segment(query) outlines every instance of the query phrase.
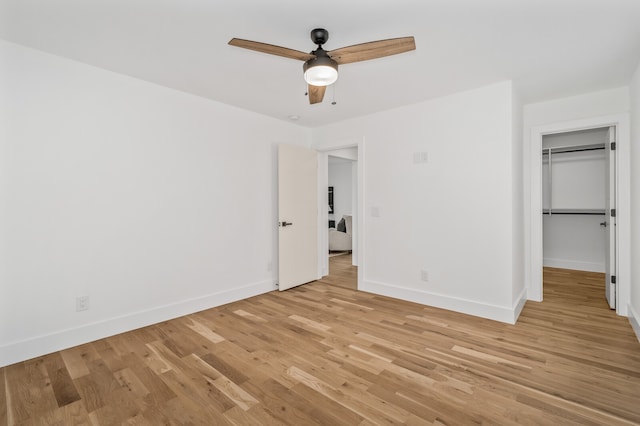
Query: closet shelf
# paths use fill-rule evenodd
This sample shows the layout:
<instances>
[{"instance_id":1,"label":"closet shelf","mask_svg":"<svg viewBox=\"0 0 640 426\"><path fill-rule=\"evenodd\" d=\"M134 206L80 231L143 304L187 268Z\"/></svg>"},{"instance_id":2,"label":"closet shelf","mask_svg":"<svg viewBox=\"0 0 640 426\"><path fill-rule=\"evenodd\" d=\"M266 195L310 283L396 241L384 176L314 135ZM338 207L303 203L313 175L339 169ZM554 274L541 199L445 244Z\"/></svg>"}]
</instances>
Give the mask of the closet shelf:
<instances>
[{"instance_id":1,"label":"closet shelf","mask_svg":"<svg viewBox=\"0 0 640 426\"><path fill-rule=\"evenodd\" d=\"M606 215L606 209L551 209L551 211L548 209L543 209L542 214L553 215L559 214L566 215Z\"/></svg>"},{"instance_id":2,"label":"closet shelf","mask_svg":"<svg viewBox=\"0 0 640 426\"><path fill-rule=\"evenodd\" d=\"M605 149L605 143L599 143L601 144L579 145L569 146L549 148L543 149L542 152L543 155L548 155L550 150L552 154L564 153L577 152L588 151L601 150Z\"/></svg>"}]
</instances>

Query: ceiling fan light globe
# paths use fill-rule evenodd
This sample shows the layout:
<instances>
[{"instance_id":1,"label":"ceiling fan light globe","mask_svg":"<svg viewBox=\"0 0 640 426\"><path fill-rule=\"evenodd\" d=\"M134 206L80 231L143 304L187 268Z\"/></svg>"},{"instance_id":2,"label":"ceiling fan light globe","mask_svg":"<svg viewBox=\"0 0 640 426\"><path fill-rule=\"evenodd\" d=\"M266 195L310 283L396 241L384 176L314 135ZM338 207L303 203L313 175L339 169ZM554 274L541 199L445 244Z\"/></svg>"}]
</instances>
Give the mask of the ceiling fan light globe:
<instances>
[{"instance_id":1,"label":"ceiling fan light globe","mask_svg":"<svg viewBox=\"0 0 640 426\"><path fill-rule=\"evenodd\" d=\"M303 69L305 81L310 85L315 86L327 86L334 83L338 77L338 66L337 62L330 58L325 51L320 48L313 52L316 56L316 57L307 61L303 65Z\"/></svg>"},{"instance_id":2,"label":"ceiling fan light globe","mask_svg":"<svg viewBox=\"0 0 640 426\"><path fill-rule=\"evenodd\" d=\"M319 65L307 69L304 74L305 81L309 84L315 86L327 86L332 84L336 81L338 77L338 73L336 69L330 66L323 65Z\"/></svg>"}]
</instances>

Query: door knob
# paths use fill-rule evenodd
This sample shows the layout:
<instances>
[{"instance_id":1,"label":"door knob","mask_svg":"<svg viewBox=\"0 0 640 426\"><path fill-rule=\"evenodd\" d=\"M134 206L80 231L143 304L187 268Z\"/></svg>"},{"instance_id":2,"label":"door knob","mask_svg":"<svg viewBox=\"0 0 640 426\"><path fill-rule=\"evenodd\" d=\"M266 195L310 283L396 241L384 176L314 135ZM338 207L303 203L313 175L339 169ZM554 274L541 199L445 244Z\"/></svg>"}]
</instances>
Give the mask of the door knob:
<instances>
[{"instance_id":1,"label":"door knob","mask_svg":"<svg viewBox=\"0 0 640 426\"><path fill-rule=\"evenodd\" d=\"M605 221L603 222L602 223L601 221L600 226L605 227L607 227L607 222Z\"/></svg>"},{"instance_id":2,"label":"door knob","mask_svg":"<svg viewBox=\"0 0 640 426\"><path fill-rule=\"evenodd\" d=\"M294 224L290 222L283 221L282 223L281 221L281 226L284 227L289 226Z\"/></svg>"}]
</instances>

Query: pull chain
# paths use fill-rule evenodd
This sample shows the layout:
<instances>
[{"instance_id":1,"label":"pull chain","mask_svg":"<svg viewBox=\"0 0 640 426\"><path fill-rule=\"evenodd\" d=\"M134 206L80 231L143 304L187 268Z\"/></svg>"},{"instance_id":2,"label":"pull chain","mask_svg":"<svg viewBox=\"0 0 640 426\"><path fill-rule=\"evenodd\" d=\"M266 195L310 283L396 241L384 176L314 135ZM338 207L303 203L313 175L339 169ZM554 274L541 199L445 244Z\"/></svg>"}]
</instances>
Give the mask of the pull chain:
<instances>
[{"instance_id":1,"label":"pull chain","mask_svg":"<svg viewBox=\"0 0 640 426\"><path fill-rule=\"evenodd\" d=\"M331 103L332 105L336 105L337 103L335 99L336 95L336 89L337 83L336 81L333 85L333 98Z\"/></svg>"}]
</instances>

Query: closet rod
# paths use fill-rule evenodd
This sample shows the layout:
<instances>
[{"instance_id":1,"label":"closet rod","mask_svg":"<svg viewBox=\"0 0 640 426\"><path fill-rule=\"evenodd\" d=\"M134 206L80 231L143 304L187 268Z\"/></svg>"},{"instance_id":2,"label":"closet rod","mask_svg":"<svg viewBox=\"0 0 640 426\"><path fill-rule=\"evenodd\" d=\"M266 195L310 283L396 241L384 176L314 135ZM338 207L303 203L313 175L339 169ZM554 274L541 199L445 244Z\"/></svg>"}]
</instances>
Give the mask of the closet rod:
<instances>
[{"instance_id":1,"label":"closet rod","mask_svg":"<svg viewBox=\"0 0 640 426\"><path fill-rule=\"evenodd\" d=\"M606 211L603 209L552 209L551 212L547 209L543 209L542 214L550 215L551 214L555 215L559 214L566 215L606 215Z\"/></svg>"},{"instance_id":2,"label":"closet rod","mask_svg":"<svg viewBox=\"0 0 640 426\"><path fill-rule=\"evenodd\" d=\"M550 148L546 148L542 150L542 155L549 155L550 150L552 154L561 153L577 152L598 150L605 149L605 143L600 143L602 144L581 145Z\"/></svg>"}]
</instances>

